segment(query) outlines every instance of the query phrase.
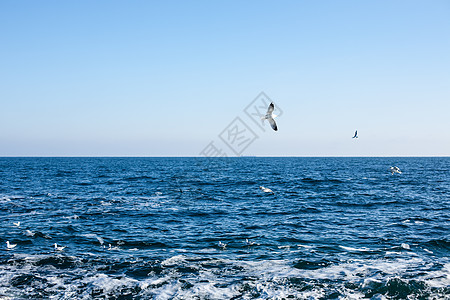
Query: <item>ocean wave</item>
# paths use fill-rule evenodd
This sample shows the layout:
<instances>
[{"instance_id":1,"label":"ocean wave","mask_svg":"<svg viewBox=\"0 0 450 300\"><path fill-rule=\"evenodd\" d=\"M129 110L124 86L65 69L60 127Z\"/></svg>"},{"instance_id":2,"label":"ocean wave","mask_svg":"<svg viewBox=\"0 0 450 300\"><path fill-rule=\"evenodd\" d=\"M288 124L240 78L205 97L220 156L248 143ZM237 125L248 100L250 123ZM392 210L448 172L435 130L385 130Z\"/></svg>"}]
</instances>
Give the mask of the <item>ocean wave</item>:
<instances>
[{"instance_id":1,"label":"ocean wave","mask_svg":"<svg viewBox=\"0 0 450 300\"><path fill-rule=\"evenodd\" d=\"M436 251L444 251L448 253L450 253L450 240L446 239L435 239L424 242L422 242L421 245L431 250Z\"/></svg>"},{"instance_id":2,"label":"ocean wave","mask_svg":"<svg viewBox=\"0 0 450 300\"><path fill-rule=\"evenodd\" d=\"M449 172L434 173L431 167L438 162L433 159L410 159L419 171L392 177L383 165L392 163L385 159L296 159L292 158L263 159L138 159L0 159L5 166L0 189L0 240L0 298L25 299L340 299L444 299L449 296L450 277L448 227L448 200L444 192ZM259 185L270 187L277 194L270 196L261 192ZM450 159L438 160L445 170L450 170ZM54 251L54 242L67 247L62 251ZM6 241L18 245L7 251Z\"/></svg>"},{"instance_id":3,"label":"ocean wave","mask_svg":"<svg viewBox=\"0 0 450 300\"><path fill-rule=\"evenodd\" d=\"M192 297L200 299L231 299L236 298L254 299L293 298L302 299L310 297L317 298L349 297L366 298L381 296L396 298L421 298L434 299L445 298L450 292L450 264L434 266L434 270L428 270L430 263L419 258L401 258L390 260L354 260L346 262L336 262L325 260L307 260L303 259L295 261L283 260L250 261L222 259L201 259L180 254L152 263L140 260L121 263L103 262L107 269L90 270L87 266L92 263L72 257L55 255L25 259L21 264L13 263L7 268L0 269L0 279L3 283L0 287L0 294L10 294L18 297L38 295L45 290L48 296L61 298L78 297L89 299L99 297L112 298L125 295L132 297L148 297L156 299L184 299Z\"/></svg>"}]
</instances>

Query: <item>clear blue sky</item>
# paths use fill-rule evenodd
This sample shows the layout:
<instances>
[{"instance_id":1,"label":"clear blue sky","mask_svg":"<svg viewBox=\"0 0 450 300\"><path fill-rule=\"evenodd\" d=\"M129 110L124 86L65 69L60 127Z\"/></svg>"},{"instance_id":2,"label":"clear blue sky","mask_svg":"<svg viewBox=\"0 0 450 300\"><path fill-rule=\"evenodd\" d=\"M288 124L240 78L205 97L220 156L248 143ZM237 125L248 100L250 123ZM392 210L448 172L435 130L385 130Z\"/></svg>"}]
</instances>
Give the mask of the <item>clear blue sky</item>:
<instances>
[{"instance_id":1,"label":"clear blue sky","mask_svg":"<svg viewBox=\"0 0 450 300\"><path fill-rule=\"evenodd\" d=\"M156 1L28 1L2 0L0 4L0 156L196 156L212 140L220 146L219 134L237 115L247 122L243 110L262 90L284 110L278 120L279 132L263 132L242 154L276 156L409 156L450 155L450 1ZM359 140L351 139L356 128L359 133ZM254 130L255 124L247 123Z\"/></svg>"}]
</instances>

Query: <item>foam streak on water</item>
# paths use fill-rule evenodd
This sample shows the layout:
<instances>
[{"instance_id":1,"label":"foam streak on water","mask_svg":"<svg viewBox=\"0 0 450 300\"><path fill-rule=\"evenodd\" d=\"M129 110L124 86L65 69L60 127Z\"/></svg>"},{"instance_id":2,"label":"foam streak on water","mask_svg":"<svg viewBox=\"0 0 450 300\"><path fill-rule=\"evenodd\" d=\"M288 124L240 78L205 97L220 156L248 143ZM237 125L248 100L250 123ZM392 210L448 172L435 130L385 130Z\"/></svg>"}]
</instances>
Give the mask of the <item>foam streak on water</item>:
<instances>
[{"instance_id":1,"label":"foam streak on water","mask_svg":"<svg viewBox=\"0 0 450 300\"><path fill-rule=\"evenodd\" d=\"M450 219L450 158L444 158L93 158L0 158L0 299L42 298L57 299L356 299L450 299L450 242L448 234ZM398 165L404 173L391 175L388 168L392 165ZM273 189L275 196L262 192L259 185ZM17 245L15 249L6 250L6 240ZM54 243L67 248L55 252Z\"/></svg>"}]
</instances>

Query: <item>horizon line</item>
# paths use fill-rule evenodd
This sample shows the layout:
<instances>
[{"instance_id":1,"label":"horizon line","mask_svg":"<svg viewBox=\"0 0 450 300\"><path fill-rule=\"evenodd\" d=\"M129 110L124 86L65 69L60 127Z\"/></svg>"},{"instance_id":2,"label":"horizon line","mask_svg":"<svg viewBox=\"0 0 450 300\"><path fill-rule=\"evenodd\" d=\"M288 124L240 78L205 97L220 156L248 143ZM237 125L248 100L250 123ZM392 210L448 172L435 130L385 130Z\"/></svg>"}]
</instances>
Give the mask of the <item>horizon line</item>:
<instances>
[{"instance_id":1,"label":"horizon line","mask_svg":"<svg viewBox=\"0 0 450 300\"><path fill-rule=\"evenodd\" d=\"M389 158L393 157L400 158L446 158L450 157L450 155L375 155L371 156L367 155L358 156L350 155L283 155L285 156L277 155L249 155L235 156L215 157L211 157L195 155L168 155L156 155L152 156L140 155L11 155L1 156L0 154L0 158L211 158L209 159L218 158Z\"/></svg>"}]
</instances>

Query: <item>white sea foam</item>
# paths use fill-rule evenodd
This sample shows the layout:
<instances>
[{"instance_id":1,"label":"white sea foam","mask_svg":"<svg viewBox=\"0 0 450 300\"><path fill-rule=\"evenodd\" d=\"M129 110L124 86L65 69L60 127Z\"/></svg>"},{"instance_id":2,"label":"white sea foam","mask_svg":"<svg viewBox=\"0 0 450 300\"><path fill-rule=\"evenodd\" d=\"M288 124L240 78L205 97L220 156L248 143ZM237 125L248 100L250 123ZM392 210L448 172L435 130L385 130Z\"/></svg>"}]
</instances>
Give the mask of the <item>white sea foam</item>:
<instances>
[{"instance_id":1,"label":"white sea foam","mask_svg":"<svg viewBox=\"0 0 450 300\"><path fill-rule=\"evenodd\" d=\"M184 255L176 255L161 262L161 265L166 266L178 265L182 263L186 262L186 256Z\"/></svg>"},{"instance_id":2,"label":"white sea foam","mask_svg":"<svg viewBox=\"0 0 450 300\"><path fill-rule=\"evenodd\" d=\"M314 284L318 282L334 282L332 289L339 291L342 299L365 299L361 290L348 288L349 283L362 289L368 289L375 284L387 284L389 280L399 278L407 283L411 277L434 288L444 288L450 285L450 263L445 264L441 269L414 275L417 270L430 269L434 263L415 257L410 257L391 259L356 259L316 269L298 269L291 260L269 260L261 261L218 259L197 260L183 254L170 257L160 262L163 269L162 273L149 273L147 278L135 279L125 275L109 275L96 272L88 268L58 269L50 265L42 267L37 266L36 262L47 258L47 255L26 256L14 253L15 259L26 258L27 264L9 266L0 271L0 282L10 282L16 276L22 274L49 274L45 279L51 292L56 294L55 298L60 299L80 298L88 300L94 289L103 295L119 295L123 289L137 290L141 298L162 299L229 299L235 297L250 299L257 295L257 299L279 299L293 297L297 299L315 299L327 297L331 287L327 284ZM21 289L3 284L0 288L0 295L15 295L20 298ZM187 267L195 271L191 273L178 272L178 267ZM383 295L376 295L371 299L383 299ZM74 280L66 280L71 274L76 275ZM305 283L299 286L295 284L296 280Z\"/></svg>"},{"instance_id":3,"label":"white sea foam","mask_svg":"<svg viewBox=\"0 0 450 300\"><path fill-rule=\"evenodd\" d=\"M429 250L430 249L423 248L424 251L428 253L433 254L433 251Z\"/></svg>"},{"instance_id":4,"label":"white sea foam","mask_svg":"<svg viewBox=\"0 0 450 300\"><path fill-rule=\"evenodd\" d=\"M290 248L290 246L288 245L281 245L283 246L278 246L278 249L282 249L289 250Z\"/></svg>"},{"instance_id":5,"label":"white sea foam","mask_svg":"<svg viewBox=\"0 0 450 300\"><path fill-rule=\"evenodd\" d=\"M359 248L348 247L340 245L339 247L347 251L356 252L367 252L372 250L370 249L365 247Z\"/></svg>"},{"instance_id":6,"label":"white sea foam","mask_svg":"<svg viewBox=\"0 0 450 300\"><path fill-rule=\"evenodd\" d=\"M100 273L91 277L87 277L81 281L86 284L91 284L100 289L105 293L110 293L119 288L124 287L132 287L138 283L137 280L126 277L115 278L105 274Z\"/></svg>"},{"instance_id":7,"label":"white sea foam","mask_svg":"<svg viewBox=\"0 0 450 300\"><path fill-rule=\"evenodd\" d=\"M450 287L450 263L446 263L443 267L442 269L434 271L429 272L426 274L422 276L422 280L424 280L427 284L428 285L432 287L443 288Z\"/></svg>"}]
</instances>

